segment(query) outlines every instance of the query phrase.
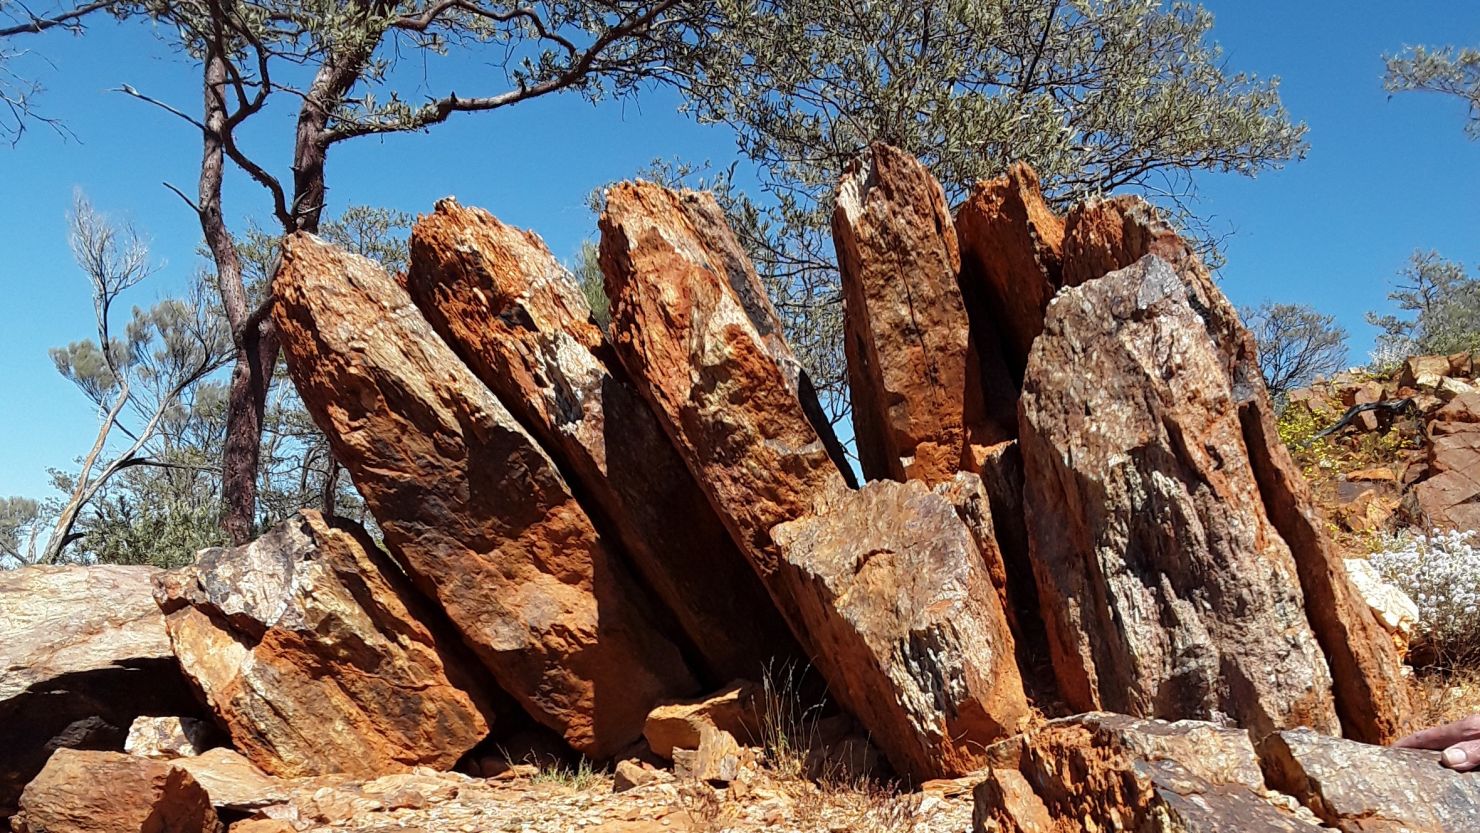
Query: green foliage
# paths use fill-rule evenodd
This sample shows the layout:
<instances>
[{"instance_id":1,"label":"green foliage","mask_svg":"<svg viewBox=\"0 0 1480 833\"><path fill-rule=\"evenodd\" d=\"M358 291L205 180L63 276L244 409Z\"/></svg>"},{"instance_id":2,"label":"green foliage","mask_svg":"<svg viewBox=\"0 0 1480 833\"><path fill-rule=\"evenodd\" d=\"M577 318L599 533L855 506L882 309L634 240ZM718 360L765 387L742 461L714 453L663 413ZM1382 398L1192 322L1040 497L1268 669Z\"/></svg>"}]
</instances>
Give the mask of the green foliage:
<instances>
[{"instance_id":1,"label":"green foliage","mask_svg":"<svg viewBox=\"0 0 1480 833\"><path fill-rule=\"evenodd\" d=\"M1317 376L1328 376L1343 369L1347 354L1345 329L1339 326L1333 316L1321 313L1308 305L1265 302L1258 307L1241 309L1240 316L1255 338L1258 347L1260 368L1269 392L1279 401L1290 390L1307 385Z\"/></svg>"},{"instance_id":2,"label":"green foliage","mask_svg":"<svg viewBox=\"0 0 1480 833\"><path fill-rule=\"evenodd\" d=\"M1408 316L1368 314L1367 321L1381 330L1375 363L1389 358L1425 354L1443 354L1480 349L1480 282L1468 275L1463 264L1443 259L1437 252L1416 251L1396 282L1388 297Z\"/></svg>"},{"instance_id":3,"label":"green foliage","mask_svg":"<svg viewBox=\"0 0 1480 833\"><path fill-rule=\"evenodd\" d=\"M608 329L610 322L610 301L604 290L604 279L599 262L599 248L594 241L584 240L570 269L582 292L594 320L603 331Z\"/></svg>"},{"instance_id":4,"label":"green foliage","mask_svg":"<svg viewBox=\"0 0 1480 833\"><path fill-rule=\"evenodd\" d=\"M770 287L791 341L820 389L844 400L840 294L829 229L832 191L845 165L871 141L887 141L925 160L954 203L978 180L1000 174L1012 161L1025 160L1037 169L1051 198L1060 205L1086 195L1131 186L1178 210L1194 196L1191 171L1210 170L1251 175L1305 154L1305 126L1291 122L1278 97L1276 82L1226 70L1222 51L1208 39L1212 16L1196 4L1122 0L1083 3L1003 0L927 0L917 3L838 3L831 0L725 0L726 22L701 75L686 87L692 109L703 120L726 122L737 130L742 151L760 166L764 202L735 195L726 207Z\"/></svg>"},{"instance_id":5,"label":"green foliage","mask_svg":"<svg viewBox=\"0 0 1480 833\"><path fill-rule=\"evenodd\" d=\"M1385 88L1390 92L1426 91L1439 93L1459 98L1467 104L1466 134L1472 139L1480 139L1480 49L1449 46L1437 48L1416 46L1407 48L1403 52L1386 56Z\"/></svg>"}]
</instances>

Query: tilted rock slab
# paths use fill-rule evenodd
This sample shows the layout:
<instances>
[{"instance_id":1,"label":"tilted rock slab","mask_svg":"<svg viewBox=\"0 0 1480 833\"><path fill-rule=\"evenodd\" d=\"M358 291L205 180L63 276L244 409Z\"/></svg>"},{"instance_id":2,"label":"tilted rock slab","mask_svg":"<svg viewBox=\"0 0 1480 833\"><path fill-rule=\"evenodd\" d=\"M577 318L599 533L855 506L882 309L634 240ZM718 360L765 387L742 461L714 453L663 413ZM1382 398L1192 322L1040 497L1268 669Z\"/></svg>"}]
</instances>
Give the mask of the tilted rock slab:
<instances>
[{"instance_id":1,"label":"tilted rock slab","mask_svg":"<svg viewBox=\"0 0 1480 833\"><path fill-rule=\"evenodd\" d=\"M975 765L969 750L1013 729L1027 709L1011 658L1011 637L980 554L953 507L922 484L879 483L851 495L797 400L795 381L768 347L770 317L748 313L765 299L735 292L752 284L733 270L749 269L731 235L704 213L695 221L693 206L717 210L709 196L675 193L647 184L623 184L608 191L600 255L612 304L612 340L624 364L829 684L830 693L862 720L895 766L919 777L964 773ZM876 553L860 529L872 523L879 547L898 547L898 554ZM942 538L936 549L911 537L914 529ZM944 726L955 726L975 735L950 736ZM878 562L860 578L852 568ZM963 633L982 643L962 644Z\"/></svg>"},{"instance_id":2,"label":"tilted rock slab","mask_svg":"<svg viewBox=\"0 0 1480 833\"><path fill-rule=\"evenodd\" d=\"M1341 729L1347 737L1371 743L1386 743L1407 733L1411 710L1399 655L1378 618L1362 600L1344 570L1341 554L1331 541L1304 479L1278 434L1275 414L1258 366L1256 344L1189 244L1160 219L1152 207L1136 197L1088 200L1068 212L1063 250L1064 284L1073 286L1153 254L1172 264L1205 328L1216 344L1228 379L1259 493L1269 519L1290 550L1297 567L1308 619L1330 666Z\"/></svg>"},{"instance_id":3,"label":"tilted rock slab","mask_svg":"<svg viewBox=\"0 0 1480 833\"><path fill-rule=\"evenodd\" d=\"M931 484L949 480L961 467L967 451L964 408L968 387L977 388L976 380L968 380L969 325L957 280L961 260L944 192L925 167L912 156L887 145L875 144L849 166L836 195L832 226L844 297L844 339L856 446L865 480L919 479Z\"/></svg>"},{"instance_id":4,"label":"tilted rock slab","mask_svg":"<svg viewBox=\"0 0 1480 833\"><path fill-rule=\"evenodd\" d=\"M144 715L202 715L200 708L171 651L163 619L152 597L152 578L161 571L145 566L98 565L94 566L36 566L0 572L0 819L12 814L23 787L43 768L54 749L67 748L122 751L133 720Z\"/></svg>"},{"instance_id":5,"label":"tilted rock slab","mask_svg":"<svg viewBox=\"0 0 1480 833\"><path fill-rule=\"evenodd\" d=\"M897 768L920 779L972 771L981 765L984 743L1019 732L1030 716L1014 656L1014 644L999 598L972 534L948 498L915 481L903 484L887 480L871 482L857 491L836 493L812 514L773 529L787 572L792 572L808 632L814 636L818 661L833 693L847 692L846 704Z\"/></svg>"},{"instance_id":6,"label":"tilted rock slab","mask_svg":"<svg viewBox=\"0 0 1480 833\"><path fill-rule=\"evenodd\" d=\"M187 771L167 762L106 751L83 751L63 748L56 751L36 779L27 785L20 799L20 812L13 820L15 833L190 833L220 833L225 830L206 792Z\"/></svg>"},{"instance_id":7,"label":"tilted rock slab","mask_svg":"<svg viewBox=\"0 0 1480 833\"><path fill-rule=\"evenodd\" d=\"M494 716L483 675L454 632L436 629L434 611L361 528L344 521L331 524L313 510L302 510L245 547L203 549L193 565L160 575L155 591L177 656L233 739L233 745L261 768L280 777L338 773L372 776L422 765L446 769L487 735Z\"/></svg>"},{"instance_id":8,"label":"tilted rock slab","mask_svg":"<svg viewBox=\"0 0 1480 833\"><path fill-rule=\"evenodd\" d=\"M1457 773L1440 765L1441 752L1390 748L1353 743L1299 729L1269 736L1258 747L1269 786L1294 796L1330 827L1348 833L1462 833L1475 830L1480 819L1480 779L1469 773Z\"/></svg>"},{"instance_id":9,"label":"tilted rock slab","mask_svg":"<svg viewBox=\"0 0 1480 833\"><path fill-rule=\"evenodd\" d=\"M760 582L607 345L573 279L535 234L506 226L485 211L442 200L432 214L421 217L412 232L407 288L432 325L545 448L616 533L640 578L674 616L688 642L695 647L712 686L737 678L757 678L773 662L784 662L802 655Z\"/></svg>"},{"instance_id":10,"label":"tilted rock slab","mask_svg":"<svg viewBox=\"0 0 1480 833\"><path fill-rule=\"evenodd\" d=\"M1302 725L1338 732L1328 668L1307 620L1294 558L1265 514L1222 356L1169 263L1149 256L1128 267L1058 294L1029 360L1021 406L1027 516L1038 588L1061 694L1077 710L1107 709L1143 717L1231 719L1258 733Z\"/></svg>"},{"instance_id":11,"label":"tilted rock slab","mask_svg":"<svg viewBox=\"0 0 1480 833\"><path fill-rule=\"evenodd\" d=\"M501 686L535 719L560 733L575 749L597 758L609 757L640 736L643 720L653 704L695 694L699 687L674 644L654 625L650 602L597 531L550 458L431 328L399 285L373 262L341 252L309 234L289 237L275 282L277 320L289 369L306 405L383 529L387 546L422 591L434 597Z\"/></svg>"},{"instance_id":12,"label":"tilted rock slab","mask_svg":"<svg viewBox=\"0 0 1480 833\"><path fill-rule=\"evenodd\" d=\"M1028 734L1003 742L989 751L994 764L974 791L974 833L1068 833L1087 830L1157 831L1161 833L1252 833L1258 831L1301 833L1325 829L1317 818L1289 797L1266 790L1259 760L1246 732L1195 721L1163 722L1105 713L1093 713L1056 720Z\"/></svg>"}]
</instances>

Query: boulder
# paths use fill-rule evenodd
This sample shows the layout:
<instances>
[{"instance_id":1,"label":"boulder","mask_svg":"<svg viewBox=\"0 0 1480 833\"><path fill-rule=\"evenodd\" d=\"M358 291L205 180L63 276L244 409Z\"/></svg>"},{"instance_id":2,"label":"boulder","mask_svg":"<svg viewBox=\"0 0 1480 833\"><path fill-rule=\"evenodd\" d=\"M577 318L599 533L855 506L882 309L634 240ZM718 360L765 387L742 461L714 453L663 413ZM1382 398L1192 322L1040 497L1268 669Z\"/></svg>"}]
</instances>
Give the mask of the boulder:
<instances>
[{"instance_id":1,"label":"boulder","mask_svg":"<svg viewBox=\"0 0 1480 833\"><path fill-rule=\"evenodd\" d=\"M85 751L62 748L55 752L37 777L25 789L20 798L20 811L11 822L16 833L221 833L224 829L205 791L188 772L164 762L107 751Z\"/></svg>"},{"instance_id":2,"label":"boulder","mask_svg":"<svg viewBox=\"0 0 1480 833\"><path fill-rule=\"evenodd\" d=\"M652 753L663 759L672 760L674 749L694 749L698 747L702 731L707 726L726 731L742 742L754 744L761 740L765 704L761 688L754 683L738 681L707 697L657 706L648 716L644 728L644 737Z\"/></svg>"},{"instance_id":3,"label":"boulder","mask_svg":"<svg viewBox=\"0 0 1480 833\"><path fill-rule=\"evenodd\" d=\"M688 780L727 783L740 779L742 769L753 757L753 753L741 748L735 737L728 732L710 725L703 725L697 744L691 749L679 748L673 750L674 773L678 778Z\"/></svg>"},{"instance_id":4,"label":"boulder","mask_svg":"<svg viewBox=\"0 0 1480 833\"><path fill-rule=\"evenodd\" d=\"M1296 797L1329 827L1347 833L1459 833L1474 830L1480 815L1480 779L1442 767L1438 751L1396 749L1348 742L1304 730L1293 730L1270 735L1259 746L1268 785Z\"/></svg>"},{"instance_id":5,"label":"boulder","mask_svg":"<svg viewBox=\"0 0 1480 833\"><path fill-rule=\"evenodd\" d=\"M1109 709L1141 717L1230 719L1259 732L1301 725L1338 731L1328 668L1306 618L1294 559L1264 512L1223 359L1171 265L1155 256L1058 294L1029 360L1020 412L1028 526L1038 586L1059 688L1072 709Z\"/></svg>"},{"instance_id":6,"label":"boulder","mask_svg":"<svg viewBox=\"0 0 1480 833\"><path fill-rule=\"evenodd\" d=\"M216 727L209 722L195 718L172 716L161 717L139 716L130 727L124 745L124 751L132 755L164 759L197 756L214 745L218 734Z\"/></svg>"},{"instance_id":7,"label":"boulder","mask_svg":"<svg viewBox=\"0 0 1480 833\"><path fill-rule=\"evenodd\" d=\"M1066 217L1064 283L1072 286L1127 266L1152 253L1171 264L1184 285L1203 327L1217 346L1231 389L1260 496L1271 523L1290 550L1297 567L1307 615L1331 669L1337 709L1346 736L1369 742L1387 742L1406 734L1410 708L1400 658L1387 634L1351 585L1306 482L1279 435L1275 415L1260 372L1254 340L1193 249L1147 203L1136 197L1088 200L1075 206Z\"/></svg>"},{"instance_id":8,"label":"boulder","mask_svg":"<svg viewBox=\"0 0 1480 833\"><path fill-rule=\"evenodd\" d=\"M132 722L142 715L201 715L200 708L171 651L163 619L151 596L152 578L160 571L145 566L34 566L0 573L0 731L4 752L0 756L0 819L13 814L22 789L43 767L54 750L64 748L122 751Z\"/></svg>"},{"instance_id":9,"label":"boulder","mask_svg":"<svg viewBox=\"0 0 1480 833\"><path fill-rule=\"evenodd\" d=\"M1026 164L1016 163L1000 178L979 183L965 202L956 210L955 229L960 245L962 268L960 280L977 345L984 357L998 354L1013 379L1020 382L1033 341L1042 330L1046 308L1062 281L1062 252L1065 224L1043 200L1037 174Z\"/></svg>"},{"instance_id":10,"label":"boulder","mask_svg":"<svg viewBox=\"0 0 1480 833\"><path fill-rule=\"evenodd\" d=\"M246 546L202 550L193 565L160 575L156 592L177 657L239 749L259 767L280 777L339 773L368 776L424 765L447 769L488 734L494 716L490 698L491 685L459 640L363 530L348 520L328 521L314 510L302 510Z\"/></svg>"},{"instance_id":11,"label":"boulder","mask_svg":"<svg viewBox=\"0 0 1480 833\"><path fill-rule=\"evenodd\" d=\"M1385 629L1390 634L1401 653L1405 653L1420 617L1420 612L1415 602L1400 588L1385 581L1367 558L1346 558L1344 564L1354 587Z\"/></svg>"},{"instance_id":12,"label":"boulder","mask_svg":"<svg viewBox=\"0 0 1480 833\"><path fill-rule=\"evenodd\" d=\"M640 578L674 617L688 643L693 645L711 685L739 677L756 677L770 661L790 661L801 653L761 584L610 350L573 278L535 234L508 227L480 208L463 208L450 199L440 201L432 214L421 217L412 232L408 290L431 324L552 456L621 542Z\"/></svg>"},{"instance_id":13,"label":"boulder","mask_svg":"<svg viewBox=\"0 0 1480 833\"><path fill-rule=\"evenodd\" d=\"M836 195L832 224L844 302L844 338L856 446L864 479L920 479L931 485L950 479L962 466L967 437L963 410L968 385L977 383L968 377L969 324L958 284L960 256L944 192L926 168L912 156L885 144L874 144L848 167Z\"/></svg>"},{"instance_id":14,"label":"boulder","mask_svg":"<svg viewBox=\"0 0 1480 833\"><path fill-rule=\"evenodd\" d=\"M1324 829L1316 818L1289 798L1266 791L1259 761L1246 733L1195 721L1165 722L1133 719L1123 715L1098 713L1056 720L1022 737L1006 741L993 749L994 765L974 791L974 833L1042 833L1088 830L1160 831L1164 833L1247 833L1251 831L1314 831Z\"/></svg>"},{"instance_id":15,"label":"boulder","mask_svg":"<svg viewBox=\"0 0 1480 833\"><path fill-rule=\"evenodd\" d=\"M275 281L277 320L288 367L307 408L381 526L390 552L422 591L436 600L497 681L536 720L562 734L575 749L596 758L607 758L639 737L646 714L659 702L693 694L699 686L620 556L604 541L553 461L431 328L398 283L368 259L345 254L309 234L288 238Z\"/></svg>"},{"instance_id":16,"label":"boulder","mask_svg":"<svg viewBox=\"0 0 1480 833\"><path fill-rule=\"evenodd\" d=\"M170 762L172 766L186 771L207 791L212 805L219 811L239 814L250 813L288 802L299 788L318 784L316 779L289 779L272 776L264 772L235 750L219 746L197 756L177 759Z\"/></svg>"},{"instance_id":17,"label":"boulder","mask_svg":"<svg viewBox=\"0 0 1480 833\"><path fill-rule=\"evenodd\" d=\"M971 535L950 504L921 484L873 483L853 497L799 403L794 379L776 355L774 314L749 289L755 276L732 237L705 215L695 220L693 206L713 203L710 197L676 194L650 184L623 184L609 190L602 224L601 260L612 305L612 337L617 353L829 685L829 692L866 725L895 766L923 776L972 769L980 743L1015 729L1026 711L1004 616ZM954 681L939 692L938 680Z\"/></svg>"},{"instance_id":18,"label":"boulder","mask_svg":"<svg viewBox=\"0 0 1480 833\"><path fill-rule=\"evenodd\" d=\"M1451 374L1451 364L1448 356L1436 355L1410 357L1404 361L1398 377L1398 384L1403 387L1418 389L1434 389L1440 386L1442 380Z\"/></svg>"},{"instance_id":19,"label":"boulder","mask_svg":"<svg viewBox=\"0 0 1480 833\"><path fill-rule=\"evenodd\" d=\"M896 769L919 780L965 774L979 767L984 745L1020 730L1030 716L1006 618L975 540L950 501L917 482L874 481L856 492L844 492L820 503L816 512L774 528L785 572L794 576L807 629L819 642L818 663L834 694L859 720Z\"/></svg>"}]
</instances>

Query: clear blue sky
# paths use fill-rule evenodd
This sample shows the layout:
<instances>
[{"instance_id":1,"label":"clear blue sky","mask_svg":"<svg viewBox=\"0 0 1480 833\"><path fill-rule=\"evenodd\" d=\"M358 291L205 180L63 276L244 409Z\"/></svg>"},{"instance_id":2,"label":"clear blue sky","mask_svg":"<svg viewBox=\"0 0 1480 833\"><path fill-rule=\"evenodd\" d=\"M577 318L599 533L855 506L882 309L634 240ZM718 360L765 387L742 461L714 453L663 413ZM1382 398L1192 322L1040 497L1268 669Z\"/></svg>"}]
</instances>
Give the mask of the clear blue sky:
<instances>
[{"instance_id":1,"label":"clear blue sky","mask_svg":"<svg viewBox=\"0 0 1480 833\"><path fill-rule=\"evenodd\" d=\"M1202 175L1200 211L1236 232L1226 245L1225 291L1240 305L1268 299L1311 303L1336 315L1353 334L1353 362L1363 361L1372 337L1363 312L1384 306L1387 283L1415 247L1434 248L1475 268L1480 259L1480 143L1465 140L1463 105L1440 97L1410 94L1389 99L1381 87L1381 53L1409 44L1480 43L1480 2L1208 0L1230 69L1280 76L1287 109L1310 126L1308 159L1257 179ZM193 112L199 95L194 68L168 52L144 27L106 25L80 40L63 34L32 39L29 68L48 86L41 108L65 120L78 139L65 141L38 126L14 148L0 148L0 391L0 494L45 495L47 466L63 466L86 450L96 429L96 416L84 398L54 372L46 349L93 333L87 283L69 259L64 217L74 188L83 188L100 209L129 218L149 232L166 269L127 299L140 305L179 290L197 264L194 216L161 182L193 192L200 140L187 125L109 89L124 82ZM505 112L459 116L429 134L360 141L338 147L329 160L330 204L366 203L422 212L447 193L541 233L557 254L568 255L595 229L584 198L593 187L628 175L656 156L728 164L735 156L733 137L723 128L698 126L676 112L677 99L662 91L633 101L593 105L570 96L522 104ZM280 118L248 138L256 155L285 172L291 135ZM264 193L238 177L228 185L227 204L234 224L269 211ZM430 93L450 74L433 68ZM463 76L455 85L461 94L478 92Z\"/></svg>"}]
</instances>

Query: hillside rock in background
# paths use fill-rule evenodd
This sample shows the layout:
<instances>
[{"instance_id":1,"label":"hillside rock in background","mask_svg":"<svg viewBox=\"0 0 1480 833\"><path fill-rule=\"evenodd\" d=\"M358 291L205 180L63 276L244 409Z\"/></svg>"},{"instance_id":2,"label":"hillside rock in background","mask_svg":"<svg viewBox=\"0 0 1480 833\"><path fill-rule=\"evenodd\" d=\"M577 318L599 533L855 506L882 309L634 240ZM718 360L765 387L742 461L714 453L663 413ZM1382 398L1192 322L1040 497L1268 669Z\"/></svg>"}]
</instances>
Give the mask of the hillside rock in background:
<instances>
[{"instance_id":1,"label":"hillside rock in background","mask_svg":"<svg viewBox=\"0 0 1480 833\"><path fill-rule=\"evenodd\" d=\"M407 289L433 326L553 457L619 537L639 576L674 616L688 642L697 648L711 685L742 677L756 678L771 660L784 662L802 655L768 595L637 391L627 381L573 279L536 235L506 226L486 212L444 200L415 224Z\"/></svg>"},{"instance_id":2,"label":"hillside rock in background","mask_svg":"<svg viewBox=\"0 0 1480 833\"><path fill-rule=\"evenodd\" d=\"M16 833L212 833L225 830L205 791L188 772L165 762L113 752L59 749L20 796L20 813L12 820Z\"/></svg>"},{"instance_id":3,"label":"hillside rock in background","mask_svg":"<svg viewBox=\"0 0 1480 833\"><path fill-rule=\"evenodd\" d=\"M692 220L686 205L708 198L626 183L608 191L601 249L617 352L715 506L744 549L839 702L861 718L895 766L921 776L964 773L975 760L970 746L1015 729L1026 708L1011 657L1012 640L980 556L952 506L922 486L876 483L851 496L799 403L793 382L767 345L766 316L759 327L734 288L737 257L714 228ZM949 691L924 692L932 680L950 680Z\"/></svg>"},{"instance_id":4,"label":"hillside rock in background","mask_svg":"<svg viewBox=\"0 0 1480 833\"><path fill-rule=\"evenodd\" d=\"M1480 393L1464 393L1454 397L1435 412L1428 423L1425 467L1411 493L1409 514L1427 528L1480 529Z\"/></svg>"},{"instance_id":5,"label":"hillside rock in background","mask_svg":"<svg viewBox=\"0 0 1480 833\"><path fill-rule=\"evenodd\" d=\"M643 720L654 704L695 693L699 687L676 648L655 622L650 601L596 529L553 462L425 321L403 288L371 261L340 252L306 233L288 238L275 282L277 320L289 369L305 404L382 528L388 548L422 591L434 597L501 686L537 720L562 734L575 749L600 759L612 755L640 736Z\"/></svg>"},{"instance_id":6,"label":"hillside rock in background","mask_svg":"<svg viewBox=\"0 0 1480 833\"><path fill-rule=\"evenodd\" d=\"M1410 707L1399 654L1382 625L1351 584L1307 484L1278 433L1274 411L1261 377L1254 340L1191 247L1144 201L1135 197L1086 200L1068 212L1064 250L1064 284L1073 286L1153 254L1171 264L1219 354L1238 415L1257 488L1270 522L1288 547L1295 562L1310 624L1324 653L1331 672L1337 709L1345 736L1372 743L1388 742L1407 733Z\"/></svg>"},{"instance_id":7,"label":"hillside rock in background","mask_svg":"<svg viewBox=\"0 0 1480 833\"><path fill-rule=\"evenodd\" d=\"M1020 382L1034 340L1042 330L1046 308L1061 283L1064 222L1044 202L1036 173L1026 164L1016 163L1000 178L979 183L969 198L956 210L955 227L962 258L961 286L971 318L971 327L985 366L990 367L995 352L1013 380Z\"/></svg>"},{"instance_id":8,"label":"hillside rock in background","mask_svg":"<svg viewBox=\"0 0 1480 833\"><path fill-rule=\"evenodd\" d=\"M1029 715L1005 614L974 539L950 501L916 481L903 484L888 480L871 482L855 492L838 493L818 506L816 512L772 530L799 600L805 626L817 645L817 661L832 691L868 729L871 739L900 771L921 779L964 774L980 767L983 746L1022 729Z\"/></svg>"},{"instance_id":9,"label":"hillside rock in background","mask_svg":"<svg viewBox=\"0 0 1480 833\"><path fill-rule=\"evenodd\" d=\"M1327 666L1307 621L1293 557L1265 515L1221 353L1210 339L1177 274L1160 258L1148 257L1127 268L1059 293L1029 360L1021 408L1027 513L1036 576L1060 690L1073 709L1109 709L1139 716L1216 719L1227 715L1255 732L1302 725L1338 732Z\"/></svg>"},{"instance_id":10,"label":"hillside rock in background","mask_svg":"<svg viewBox=\"0 0 1480 833\"><path fill-rule=\"evenodd\" d=\"M260 768L282 777L342 773L365 776L429 766L447 769L487 735L494 716L484 678L451 630L440 632L430 607L362 529L345 520L331 524L313 510L302 510L245 547L203 549L193 565L159 576L156 593L177 656L241 751Z\"/></svg>"},{"instance_id":11,"label":"hillside rock in background","mask_svg":"<svg viewBox=\"0 0 1480 833\"><path fill-rule=\"evenodd\" d=\"M101 565L56 567L34 566L0 573L0 729L0 819L13 813L22 788L41 770L54 750L63 748L122 751L131 723L141 715L200 715L199 706L170 649L163 618L153 600L151 580L159 571L151 567Z\"/></svg>"},{"instance_id":12,"label":"hillside rock in background","mask_svg":"<svg viewBox=\"0 0 1480 833\"><path fill-rule=\"evenodd\" d=\"M1123 715L1094 713L1056 720L1026 735L1006 741L990 750L995 763L975 790L974 833L1043 833L1086 830L1158 831L1162 833L1250 833L1254 831L1313 832L1324 829L1316 818L1288 797L1266 791L1258 757L1245 732L1196 721L1167 722L1135 719Z\"/></svg>"},{"instance_id":13,"label":"hillside rock in background","mask_svg":"<svg viewBox=\"0 0 1480 833\"><path fill-rule=\"evenodd\" d=\"M917 479L933 484L949 480L962 466L967 438L963 412L968 384L969 325L957 281L961 260L944 192L929 172L917 159L889 146L876 143L849 167L838 190L832 222L845 306L844 333L855 440L864 479Z\"/></svg>"}]
</instances>

